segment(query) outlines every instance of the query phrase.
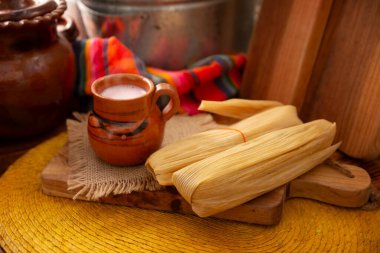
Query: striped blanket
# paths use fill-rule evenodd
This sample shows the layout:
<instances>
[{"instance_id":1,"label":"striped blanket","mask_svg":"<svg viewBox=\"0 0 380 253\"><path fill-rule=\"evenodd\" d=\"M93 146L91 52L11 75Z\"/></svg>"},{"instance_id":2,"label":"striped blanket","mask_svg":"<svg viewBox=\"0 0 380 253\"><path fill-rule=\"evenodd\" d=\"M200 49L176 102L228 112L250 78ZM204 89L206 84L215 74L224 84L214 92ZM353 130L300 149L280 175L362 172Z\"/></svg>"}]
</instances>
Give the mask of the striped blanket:
<instances>
[{"instance_id":1,"label":"striped blanket","mask_svg":"<svg viewBox=\"0 0 380 253\"><path fill-rule=\"evenodd\" d=\"M209 100L220 101L237 96L241 81L242 75L246 60L245 55L241 54L229 55L214 55L203 59L183 70L171 71L161 69L148 66L129 49L115 37L111 37L106 39L100 38L95 38L76 41L73 46L75 51L77 71L76 90L76 94L82 96L84 95L91 96L91 85L94 80L105 75L119 73L132 73L142 75L150 79L156 84L164 82L174 85L177 89L180 98L182 110L190 115L196 114L198 106L201 100Z\"/></svg>"}]
</instances>

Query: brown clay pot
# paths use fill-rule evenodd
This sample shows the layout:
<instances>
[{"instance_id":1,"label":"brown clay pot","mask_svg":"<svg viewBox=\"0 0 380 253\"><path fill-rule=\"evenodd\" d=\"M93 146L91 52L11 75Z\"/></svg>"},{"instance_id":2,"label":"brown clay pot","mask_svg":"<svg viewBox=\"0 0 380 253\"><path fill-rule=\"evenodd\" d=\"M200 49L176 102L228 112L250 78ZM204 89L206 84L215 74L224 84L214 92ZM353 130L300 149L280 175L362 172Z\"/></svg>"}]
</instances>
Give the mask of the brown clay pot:
<instances>
[{"instance_id":1,"label":"brown clay pot","mask_svg":"<svg viewBox=\"0 0 380 253\"><path fill-rule=\"evenodd\" d=\"M72 97L75 74L75 58L71 45L68 40L57 31L57 26L66 7L66 2L62 0L57 1L51 0L40 1L35 0L21 1L6 0L0 2L0 138L19 138L31 136L43 133L53 128L63 121L66 116Z\"/></svg>"},{"instance_id":2,"label":"brown clay pot","mask_svg":"<svg viewBox=\"0 0 380 253\"><path fill-rule=\"evenodd\" d=\"M118 166L131 166L144 163L148 156L159 148L163 139L165 123L169 119L176 113L179 107L179 99L175 88L168 84L162 83L155 86L152 81L139 75L131 74L113 74L97 79L92 85L91 90L93 94L93 112L89 115L88 122L88 133L91 146L99 158L110 164ZM101 95L106 88L119 84L128 84L140 87L145 90L145 94L138 97L127 99L114 99ZM157 103L158 99L162 96L168 96L171 100L161 111Z\"/></svg>"}]
</instances>

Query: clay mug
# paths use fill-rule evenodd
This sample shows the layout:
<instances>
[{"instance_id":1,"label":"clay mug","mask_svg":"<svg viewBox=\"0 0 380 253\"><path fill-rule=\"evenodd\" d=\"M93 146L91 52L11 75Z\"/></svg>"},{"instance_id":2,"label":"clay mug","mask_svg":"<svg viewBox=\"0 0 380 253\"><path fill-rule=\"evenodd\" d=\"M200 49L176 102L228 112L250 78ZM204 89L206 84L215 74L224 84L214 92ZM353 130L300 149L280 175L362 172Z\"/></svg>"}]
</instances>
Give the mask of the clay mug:
<instances>
[{"instance_id":1,"label":"clay mug","mask_svg":"<svg viewBox=\"0 0 380 253\"><path fill-rule=\"evenodd\" d=\"M148 156L159 148L163 139L165 123L176 113L179 107L179 99L175 88L168 84L164 83L154 85L152 81L142 76L134 74L111 74L95 80L91 88L93 95L93 110L88 119L88 134L90 143L97 156L102 160L112 165L121 166L132 166L144 163ZM158 99L163 96L167 96L171 99L162 110L157 104Z\"/></svg>"}]
</instances>

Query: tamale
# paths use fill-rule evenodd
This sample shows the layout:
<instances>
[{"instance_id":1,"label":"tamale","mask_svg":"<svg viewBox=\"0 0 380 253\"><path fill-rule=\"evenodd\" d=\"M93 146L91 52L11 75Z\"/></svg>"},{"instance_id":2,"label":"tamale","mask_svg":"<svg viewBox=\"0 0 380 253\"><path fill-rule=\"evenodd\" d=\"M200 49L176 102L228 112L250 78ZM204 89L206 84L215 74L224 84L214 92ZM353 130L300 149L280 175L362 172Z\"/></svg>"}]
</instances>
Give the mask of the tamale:
<instances>
[{"instance_id":1,"label":"tamale","mask_svg":"<svg viewBox=\"0 0 380 253\"><path fill-rule=\"evenodd\" d=\"M210 130L193 135L166 146L160 149L154 153L147 159L146 166L155 176L158 182L162 185L172 185L172 173L188 165L225 150L236 145L271 131L301 124L303 122L298 118L296 108L290 105L285 105L272 108L235 123L227 128L223 128Z\"/></svg>"},{"instance_id":2,"label":"tamale","mask_svg":"<svg viewBox=\"0 0 380 253\"><path fill-rule=\"evenodd\" d=\"M236 119L243 119L251 116L255 114L274 107L284 105L281 103L276 101L262 100L237 99L236 99L231 99L223 101L212 101L202 100L198 110Z\"/></svg>"},{"instance_id":3,"label":"tamale","mask_svg":"<svg viewBox=\"0 0 380 253\"><path fill-rule=\"evenodd\" d=\"M178 191L192 206L193 211L201 217L209 216L229 209L244 203L289 182L295 178L305 173L325 160L338 148L339 144L331 146L334 139L336 128L334 124L324 120L317 120L308 123L271 132L242 144L237 145L229 149L192 164L174 173L172 180Z\"/></svg>"}]
</instances>

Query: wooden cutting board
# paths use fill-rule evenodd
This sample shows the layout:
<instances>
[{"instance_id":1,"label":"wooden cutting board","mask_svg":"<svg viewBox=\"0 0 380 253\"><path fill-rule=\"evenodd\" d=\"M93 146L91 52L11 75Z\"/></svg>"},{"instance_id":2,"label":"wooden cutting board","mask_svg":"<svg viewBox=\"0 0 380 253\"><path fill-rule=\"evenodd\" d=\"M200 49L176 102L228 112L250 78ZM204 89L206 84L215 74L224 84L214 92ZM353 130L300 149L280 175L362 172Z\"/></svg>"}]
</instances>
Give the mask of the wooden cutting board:
<instances>
[{"instance_id":1,"label":"wooden cutting board","mask_svg":"<svg viewBox=\"0 0 380 253\"><path fill-rule=\"evenodd\" d=\"M297 0L269 0L262 3L260 15L252 35L247 56L247 60L240 91L241 98L272 100L297 106L301 119L305 122L317 119L326 119L337 124L336 140L343 141L339 149L347 155L356 159L369 160L380 158L380 118L380 111L378 105L380 94L380 52L379 48L380 34L380 1L366 0L357 1L335 0L315 0L311 1Z\"/></svg>"},{"instance_id":2,"label":"wooden cutting board","mask_svg":"<svg viewBox=\"0 0 380 253\"><path fill-rule=\"evenodd\" d=\"M351 165L345 165L345 168L351 172L354 177L351 178L334 168L328 165L320 165L312 170L308 173L296 179L286 186L283 186L242 205L213 216L217 218L256 224L271 225L278 223L281 219L283 206L286 199L300 197L318 200L327 203L345 207L360 207L366 203L369 196L371 180L367 172L362 168ZM121 205L132 207L195 215L192 211L190 206L180 195L174 187L168 187L164 190L156 191L131 192L131 194L115 195L100 199L98 202ZM69 170L67 159L67 147L64 147L50 162L41 174L42 191L46 194L61 197L72 198L76 193L67 190L67 182ZM84 200L84 196L78 198Z\"/></svg>"}]
</instances>

